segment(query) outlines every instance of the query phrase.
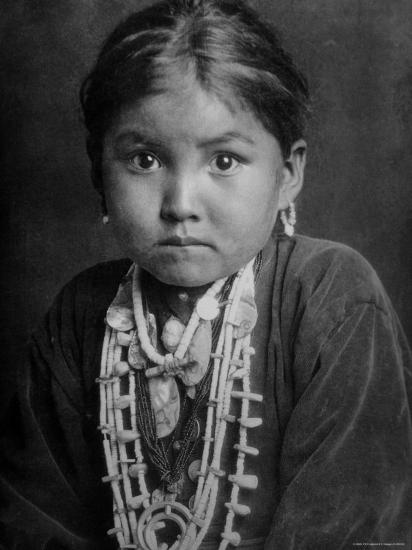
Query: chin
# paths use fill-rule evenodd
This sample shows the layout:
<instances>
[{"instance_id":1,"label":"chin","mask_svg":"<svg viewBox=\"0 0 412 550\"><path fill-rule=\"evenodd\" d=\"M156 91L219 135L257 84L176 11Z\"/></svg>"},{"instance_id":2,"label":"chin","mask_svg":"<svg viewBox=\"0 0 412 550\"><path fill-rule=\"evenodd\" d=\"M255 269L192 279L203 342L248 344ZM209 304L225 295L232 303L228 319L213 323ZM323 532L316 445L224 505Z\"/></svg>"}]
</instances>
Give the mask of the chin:
<instances>
[{"instance_id":1,"label":"chin","mask_svg":"<svg viewBox=\"0 0 412 550\"><path fill-rule=\"evenodd\" d=\"M180 266L176 265L170 266L160 266L159 269L153 269L153 266L148 267L147 269L155 278L164 283L172 286L189 287L200 287L212 283L219 278L221 275L213 270L202 269L197 266Z\"/></svg>"},{"instance_id":2,"label":"chin","mask_svg":"<svg viewBox=\"0 0 412 550\"><path fill-rule=\"evenodd\" d=\"M198 287L206 285L214 282L218 277L209 277L204 274L202 276L198 276L195 274L188 273L182 274L176 273L166 273L162 272L158 274L154 273L153 275L160 281L164 283L172 286L185 287Z\"/></svg>"}]
</instances>

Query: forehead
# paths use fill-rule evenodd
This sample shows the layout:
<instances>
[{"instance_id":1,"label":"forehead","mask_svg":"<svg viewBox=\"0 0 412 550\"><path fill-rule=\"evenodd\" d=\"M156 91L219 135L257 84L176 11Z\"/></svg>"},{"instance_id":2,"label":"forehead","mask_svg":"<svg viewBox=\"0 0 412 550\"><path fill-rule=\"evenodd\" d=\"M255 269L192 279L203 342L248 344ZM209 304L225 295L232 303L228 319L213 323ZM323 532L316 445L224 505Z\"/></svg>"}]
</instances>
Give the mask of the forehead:
<instances>
[{"instance_id":1,"label":"forehead","mask_svg":"<svg viewBox=\"0 0 412 550\"><path fill-rule=\"evenodd\" d=\"M110 133L126 135L135 132L148 137L171 141L191 142L204 141L223 134L242 137L244 142L248 140L258 143L265 140L276 146L277 141L263 126L257 117L229 92L223 96L207 90L198 83L191 73L180 74L176 73L161 80L155 92L143 98L122 107L113 121Z\"/></svg>"}]
</instances>

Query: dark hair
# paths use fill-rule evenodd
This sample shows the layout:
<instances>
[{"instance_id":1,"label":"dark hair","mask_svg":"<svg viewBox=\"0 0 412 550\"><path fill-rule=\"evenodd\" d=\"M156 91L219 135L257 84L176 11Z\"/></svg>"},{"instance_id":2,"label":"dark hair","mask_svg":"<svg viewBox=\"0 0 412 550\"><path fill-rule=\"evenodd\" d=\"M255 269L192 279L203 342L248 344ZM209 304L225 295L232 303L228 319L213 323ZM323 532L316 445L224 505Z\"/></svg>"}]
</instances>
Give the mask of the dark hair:
<instances>
[{"instance_id":1,"label":"dark hair","mask_svg":"<svg viewBox=\"0 0 412 550\"><path fill-rule=\"evenodd\" d=\"M95 185L101 190L101 167L102 139L113 117L122 105L160 91L167 86L167 75L178 66L192 70L198 81L206 90L214 92L224 101L232 96L255 114L267 130L277 138L285 158L289 155L291 145L303 135L308 109L309 96L306 79L297 69L290 57L282 48L276 31L268 24L261 21L257 13L240 0L166 0L131 15L115 29L105 42L95 65L81 87L80 98L88 135L88 152L92 162L92 172Z\"/></svg>"}]
</instances>

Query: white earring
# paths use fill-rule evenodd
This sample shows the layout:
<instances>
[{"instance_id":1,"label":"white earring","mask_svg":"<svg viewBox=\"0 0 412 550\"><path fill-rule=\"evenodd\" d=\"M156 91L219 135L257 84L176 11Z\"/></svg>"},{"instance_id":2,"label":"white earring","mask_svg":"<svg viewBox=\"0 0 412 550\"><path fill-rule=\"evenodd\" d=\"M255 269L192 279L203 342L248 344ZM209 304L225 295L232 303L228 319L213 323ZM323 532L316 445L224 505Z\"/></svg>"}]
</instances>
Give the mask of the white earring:
<instances>
[{"instance_id":1,"label":"white earring","mask_svg":"<svg viewBox=\"0 0 412 550\"><path fill-rule=\"evenodd\" d=\"M296 223L296 212L294 203L290 201L289 206L289 210L288 215L285 210L282 210L280 214L280 218L284 226L284 231L286 235L290 236L294 236L294 227Z\"/></svg>"},{"instance_id":2,"label":"white earring","mask_svg":"<svg viewBox=\"0 0 412 550\"><path fill-rule=\"evenodd\" d=\"M109 216L107 215L103 215L102 218L102 222L105 226L106 225L109 223Z\"/></svg>"}]
</instances>

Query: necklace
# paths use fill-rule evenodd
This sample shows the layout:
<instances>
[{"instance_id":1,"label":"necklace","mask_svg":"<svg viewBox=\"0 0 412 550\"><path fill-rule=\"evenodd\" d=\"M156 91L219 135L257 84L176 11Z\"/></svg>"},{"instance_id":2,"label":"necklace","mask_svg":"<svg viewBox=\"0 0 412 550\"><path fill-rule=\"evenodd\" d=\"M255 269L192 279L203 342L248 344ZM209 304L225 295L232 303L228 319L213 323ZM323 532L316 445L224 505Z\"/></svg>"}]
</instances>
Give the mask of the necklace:
<instances>
[{"instance_id":1,"label":"necklace","mask_svg":"<svg viewBox=\"0 0 412 550\"><path fill-rule=\"evenodd\" d=\"M183 359L192 338L198 326L201 319L206 321L211 320L219 315L219 305L216 296L220 291L225 283L226 279L221 279L215 282L198 301L187 326L184 331L176 351L172 354L163 355L158 353L151 344L147 330L146 321L144 314L141 291L139 281L139 270L135 268L133 276L133 298L134 314L137 326L137 332L141 347L149 360L158 365L146 373L148 377L155 376L159 376L163 374L175 374L181 368Z\"/></svg>"},{"instance_id":2,"label":"necklace","mask_svg":"<svg viewBox=\"0 0 412 550\"><path fill-rule=\"evenodd\" d=\"M172 357L163 356L154 349L148 336L139 283L139 269L133 266L133 307L139 341L143 352L155 366L150 369L132 368L124 357L131 340L134 323L120 323L121 331L107 325L102 353L101 372L97 381L100 386L100 426L108 473L102 480L111 484L113 495L114 528L109 530L109 534L116 535L120 548L133 548L147 550L196 550L200 545L208 529L213 516L220 482L226 477L232 485L230 501L225 504L228 510L219 550L224 550L229 544L238 545L241 537L233 528L235 516L247 515L251 510L238 502L239 488L254 490L258 482L256 475L244 475L244 461L247 456L256 456L259 450L247 445L247 431L262 424L261 418L249 418L249 401L262 401L262 396L250 392L250 358L254 351L250 344L250 334L256 320L254 300L253 263L251 261L235 278L223 312L221 328L216 347L211 355L210 384L203 452L197 473L197 490L188 508L176 500L176 492L172 486L162 500L148 490L145 477L148 468L144 455L147 451L142 444L142 440L147 445L147 434L142 434L135 398L137 388L144 380L143 376L173 376L183 368L185 353L198 324L219 314L219 306L216 297L224 285L224 280L216 281L196 304L193 314ZM221 469L221 457L227 425L238 423L239 438L234 447L237 452L236 473L227 476ZM157 532L163 524L173 523L179 534L171 546L157 540ZM232 400L241 400L241 413L239 419L229 413ZM233 384L236 379L240 382L241 390L233 390ZM145 404L147 416L151 414L150 402Z\"/></svg>"}]
</instances>

